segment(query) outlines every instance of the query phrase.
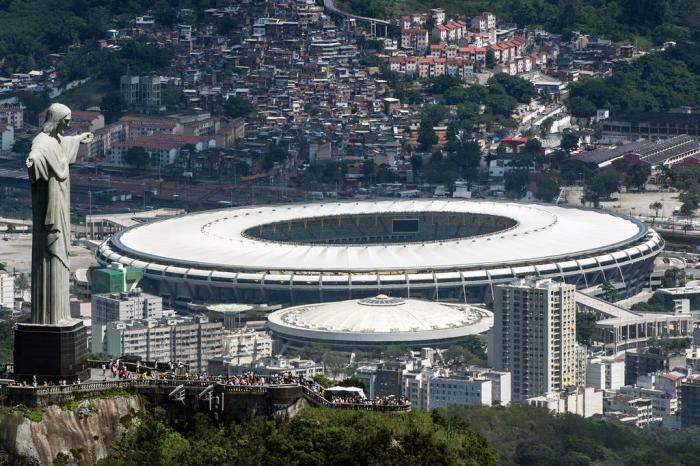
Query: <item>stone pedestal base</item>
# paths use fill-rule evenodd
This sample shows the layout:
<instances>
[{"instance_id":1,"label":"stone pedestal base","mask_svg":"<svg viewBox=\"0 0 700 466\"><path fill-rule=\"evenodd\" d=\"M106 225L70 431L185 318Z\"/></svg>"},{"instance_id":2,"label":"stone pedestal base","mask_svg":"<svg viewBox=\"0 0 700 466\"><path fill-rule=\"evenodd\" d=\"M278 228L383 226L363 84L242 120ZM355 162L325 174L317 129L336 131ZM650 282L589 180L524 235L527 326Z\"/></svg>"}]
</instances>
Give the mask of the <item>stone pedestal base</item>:
<instances>
[{"instance_id":1,"label":"stone pedestal base","mask_svg":"<svg viewBox=\"0 0 700 466\"><path fill-rule=\"evenodd\" d=\"M61 380L65 380L69 383L75 382L79 378L85 381L89 376L89 370L86 365L87 353L87 331L81 320L73 320L63 325L18 324L15 332L14 353L14 361L15 379L32 383L34 375L40 384L47 380L56 383Z\"/></svg>"}]
</instances>

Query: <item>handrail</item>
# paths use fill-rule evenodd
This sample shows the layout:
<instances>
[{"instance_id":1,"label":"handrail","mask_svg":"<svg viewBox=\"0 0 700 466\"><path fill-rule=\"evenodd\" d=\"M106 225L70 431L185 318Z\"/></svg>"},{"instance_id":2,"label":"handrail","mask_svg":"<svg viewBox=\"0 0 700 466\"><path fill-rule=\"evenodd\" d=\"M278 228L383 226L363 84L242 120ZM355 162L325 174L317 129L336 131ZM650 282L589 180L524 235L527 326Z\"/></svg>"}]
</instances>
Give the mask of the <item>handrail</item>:
<instances>
[{"instance_id":1,"label":"handrail","mask_svg":"<svg viewBox=\"0 0 700 466\"><path fill-rule=\"evenodd\" d=\"M410 403L396 405L365 403L333 403L308 387L297 383L287 384L241 385L229 385L214 381L187 380L175 379L130 379L125 380L91 383L76 385L39 387L27 386L5 386L0 389L0 393L6 394L17 393L25 393L37 397L61 394L100 392L116 388L125 389L129 388L136 389L144 389L161 387L170 389L180 385L199 388L213 385L225 393L251 393L262 394L267 393L270 387L301 387L303 396L308 400L317 405L330 408L390 412L407 412L411 410Z\"/></svg>"}]
</instances>

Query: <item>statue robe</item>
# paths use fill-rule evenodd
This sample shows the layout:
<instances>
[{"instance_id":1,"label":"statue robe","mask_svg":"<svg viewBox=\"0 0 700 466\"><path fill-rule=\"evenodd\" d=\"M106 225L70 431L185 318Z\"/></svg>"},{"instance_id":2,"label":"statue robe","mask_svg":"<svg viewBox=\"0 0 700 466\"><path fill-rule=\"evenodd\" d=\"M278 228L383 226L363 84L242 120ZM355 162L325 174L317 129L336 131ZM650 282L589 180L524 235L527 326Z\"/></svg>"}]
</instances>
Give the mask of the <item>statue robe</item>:
<instances>
[{"instance_id":1,"label":"statue robe","mask_svg":"<svg viewBox=\"0 0 700 466\"><path fill-rule=\"evenodd\" d=\"M32 323L57 325L70 320L69 295L70 264L68 255L70 244L70 187L68 165L75 162L80 142L80 136L59 136L61 142L45 133L40 133L34 138L28 160L32 162L28 169L32 187L32 205L33 215L31 296L32 300Z\"/></svg>"}]
</instances>

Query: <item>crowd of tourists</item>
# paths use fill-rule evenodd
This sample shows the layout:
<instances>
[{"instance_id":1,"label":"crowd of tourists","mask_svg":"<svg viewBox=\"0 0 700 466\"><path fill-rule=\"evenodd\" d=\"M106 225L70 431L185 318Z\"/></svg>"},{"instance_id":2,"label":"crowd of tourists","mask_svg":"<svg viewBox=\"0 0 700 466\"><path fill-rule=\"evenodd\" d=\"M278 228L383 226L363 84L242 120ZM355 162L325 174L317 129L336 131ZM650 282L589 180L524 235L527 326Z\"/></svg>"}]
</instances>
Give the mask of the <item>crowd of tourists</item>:
<instances>
[{"instance_id":1,"label":"crowd of tourists","mask_svg":"<svg viewBox=\"0 0 700 466\"><path fill-rule=\"evenodd\" d=\"M252 371L247 371L237 375L226 375L212 376L206 372L191 374L183 364L177 361L168 363L165 370L157 370L146 366L139 361L126 363L120 359L111 359L99 365L104 382L111 380L141 380L193 382L216 383L228 386L240 386L301 385L334 405L391 406L406 406L410 404L405 398L393 395L368 399L359 390L355 391L329 390L314 380L301 375L295 375L290 372L262 375ZM63 386L68 385L67 380L62 380L57 384ZM44 382L42 386L52 386L54 382ZM31 386L38 387L36 376ZM82 381L78 379L73 383L80 385ZM28 386L25 382L18 384ZM134 366L128 369L127 364Z\"/></svg>"}]
</instances>

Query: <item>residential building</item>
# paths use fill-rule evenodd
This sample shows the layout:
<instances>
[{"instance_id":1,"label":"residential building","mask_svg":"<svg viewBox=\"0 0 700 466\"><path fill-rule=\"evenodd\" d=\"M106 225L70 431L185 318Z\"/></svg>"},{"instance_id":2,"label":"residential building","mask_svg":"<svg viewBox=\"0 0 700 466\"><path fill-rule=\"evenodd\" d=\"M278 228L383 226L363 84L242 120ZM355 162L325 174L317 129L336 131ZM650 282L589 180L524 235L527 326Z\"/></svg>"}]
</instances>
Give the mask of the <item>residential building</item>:
<instances>
[{"instance_id":1,"label":"residential building","mask_svg":"<svg viewBox=\"0 0 700 466\"><path fill-rule=\"evenodd\" d=\"M132 76L129 74L120 77L120 89L122 97L126 104L131 107L139 107L145 109L158 109L161 105L161 82L159 76Z\"/></svg>"},{"instance_id":2,"label":"residential building","mask_svg":"<svg viewBox=\"0 0 700 466\"><path fill-rule=\"evenodd\" d=\"M492 403L492 381L486 378L467 376L452 376L448 377L438 377L432 378L429 382L430 387L429 396L428 409L432 409L451 406L468 406L481 405L490 406Z\"/></svg>"},{"instance_id":3,"label":"residential building","mask_svg":"<svg viewBox=\"0 0 700 466\"><path fill-rule=\"evenodd\" d=\"M700 426L700 376L695 375L688 378L681 386L681 397L682 405L680 411L681 421L681 425L683 428L696 426L696 427Z\"/></svg>"},{"instance_id":4,"label":"residential building","mask_svg":"<svg viewBox=\"0 0 700 466\"><path fill-rule=\"evenodd\" d=\"M511 400L510 389L511 381L509 372L500 372L478 367L471 367L465 371L453 372L446 368L423 369L417 372L408 372L403 375L403 395L410 401L414 409L430 410L440 407L452 406L497 405L509 405Z\"/></svg>"},{"instance_id":5,"label":"residential building","mask_svg":"<svg viewBox=\"0 0 700 466\"><path fill-rule=\"evenodd\" d=\"M106 339L105 332L109 323L145 319L157 319L163 316L162 297L142 293L137 289L130 292L103 294L92 294L91 313L92 352L101 353L105 351Z\"/></svg>"},{"instance_id":6,"label":"residential building","mask_svg":"<svg viewBox=\"0 0 700 466\"><path fill-rule=\"evenodd\" d=\"M618 393L635 397L649 399L652 401L652 411L655 418L663 418L676 415L679 405L677 397L667 393L663 390L633 386L624 386L619 388Z\"/></svg>"},{"instance_id":7,"label":"residential building","mask_svg":"<svg viewBox=\"0 0 700 466\"><path fill-rule=\"evenodd\" d=\"M548 393L535 397L527 398L526 403L530 405L543 407L556 414L570 413L585 417L589 417L603 414L603 391L595 389L591 387L583 387L579 386L570 388L561 391Z\"/></svg>"},{"instance_id":8,"label":"residential building","mask_svg":"<svg viewBox=\"0 0 700 466\"><path fill-rule=\"evenodd\" d=\"M576 363L575 382L575 386L586 386L586 380L587 360L588 350L586 346L577 343L575 346Z\"/></svg>"},{"instance_id":9,"label":"residential building","mask_svg":"<svg viewBox=\"0 0 700 466\"><path fill-rule=\"evenodd\" d=\"M671 352L659 347L646 347L642 348L629 350L625 353L625 385L633 385L637 383L638 377L659 371L670 371L676 368L686 368L686 357L684 353L679 353Z\"/></svg>"},{"instance_id":10,"label":"residential building","mask_svg":"<svg viewBox=\"0 0 700 466\"><path fill-rule=\"evenodd\" d=\"M14 137L14 127L6 123L0 123L0 150L5 151L10 151L12 148L15 140Z\"/></svg>"},{"instance_id":11,"label":"residential building","mask_svg":"<svg viewBox=\"0 0 700 466\"><path fill-rule=\"evenodd\" d=\"M512 396L514 400L523 400L559 390L575 385L576 365L575 336L576 329L575 286L554 282L550 279L538 279L531 278L518 280L508 285L494 286L494 326L491 330L488 355L490 365L497 370L511 371L512 381Z\"/></svg>"},{"instance_id":12,"label":"residential building","mask_svg":"<svg viewBox=\"0 0 700 466\"><path fill-rule=\"evenodd\" d=\"M181 135L154 133L153 134L119 142L113 145L110 158L111 163L118 165L129 165L127 153L132 148L144 148L148 159L142 165L158 166L162 167L173 164L180 155L184 146L193 146L195 151L200 151L209 147L208 137L185 136Z\"/></svg>"},{"instance_id":13,"label":"residential building","mask_svg":"<svg viewBox=\"0 0 700 466\"><path fill-rule=\"evenodd\" d=\"M293 376L302 376L306 378L311 378L316 375L324 373L323 365L312 360L306 360L298 358L287 358L279 356L277 357L269 357L260 359L250 364L246 364L238 365L228 357L220 357L210 358L208 362L208 372L212 375L216 376L221 375L240 375L246 372L253 371L257 374L264 377L271 375L291 374Z\"/></svg>"},{"instance_id":14,"label":"residential building","mask_svg":"<svg viewBox=\"0 0 700 466\"><path fill-rule=\"evenodd\" d=\"M104 294L93 294L92 299L92 317L93 323L103 324L116 321L123 321L154 318L159 318L163 316L162 297L143 293L137 289L131 292Z\"/></svg>"},{"instance_id":15,"label":"residential building","mask_svg":"<svg viewBox=\"0 0 700 466\"><path fill-rule=\"evenodd\" d=\"M604 398L604 416L614 418L625 423L629 423L641 428L645 427L652 423L661 422L662 418L654 415L653 402L651 399L621 394L617 394L612 396Z\"/></svg>"},{"instance_id":16,"label":"residential building","mask_svg":"<svg viewBox=\"0 0 700 466\"><path fill-rule=\"evenodd\" d=\"M586 370L586 386L594 388L598 390L609 390L614 391L625 385L625 364L624 360L617 360L612 357L602 357L598 358L592 358L587 361Z\"/></svg>"},{"instance_id":17,"label":"residential building","mask_svg":"<svg viewBox=\"0 0 700 466\"><path fill-rule=\"evenodd\" d=\"M5 123L11 126L16 130L23 128L24 118L24 113L25 107L19 105L14 106L0 106L0 122Z\"/></svg>"},{"instance_id":18,"label":"residential building","mask_svg":"<svg viewBox=\"0 0 700 466\"><path fill-rule=\"evenodd\" d=\"M380 396L387 396L392 395L399 396L403 395L402 377L405 372L406 374L406 364L403 362L392 361L380 364L377 369L375 383L375 395Z\"/></svg>"},{"instance_id":19,"label":"residential building","mask_svg":"<svg viewBox=\"0 0 700 466\"><path fill-rule=\"evenodd\" d=\"M226 331L223 335L223 346L222 353L225 357L229 357L234 365L241 365L250 364L259 359L272 356L272 338L266 333L247 328L241 328L234 331Z\"/></svg>"},{"instance_id":20,"label":"residential building","mask_svg":"<svg viewBox=\"0 0 700 466\"><path fill-rule=\"evenodd\" d=\"M15 276L5 271L0 271L0 308L5 308L10 310L14 309L15 303Z\"/></svg>"},{"instance_id":21,"label":"residential building","mask_svg":"<svg viewBox=\"0 0 700 466\"><path fill-rule=\"evenodd\" d=\"M429 35L427 30L423 28L409 28L411 29L406 29L401 32L401 48L406 49L415 50L419 53L423 53L427 50L429 43Z\"/></svg>"},{"instance_id":22,"label":"residential building","mask_svg":"<svg viewBox=\"0 0 700 466\"><path fill-rule=\"evenodd\" d=\"M188 367L193 372L202 372L207 370L207 363L209 359L220 356L222 351L222 335L223 331L221 322L210 322L204 317L199 316L194 318L167 318L134 320L123 322L110 322L106 327L104 351L111 357L136 356L147 361L178 361Z\"/></svg>"}]
</instances>

